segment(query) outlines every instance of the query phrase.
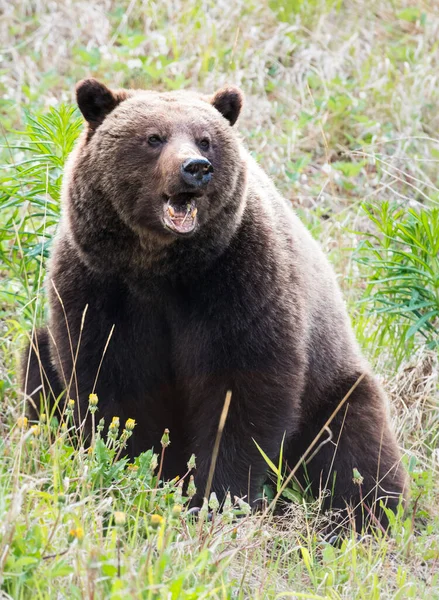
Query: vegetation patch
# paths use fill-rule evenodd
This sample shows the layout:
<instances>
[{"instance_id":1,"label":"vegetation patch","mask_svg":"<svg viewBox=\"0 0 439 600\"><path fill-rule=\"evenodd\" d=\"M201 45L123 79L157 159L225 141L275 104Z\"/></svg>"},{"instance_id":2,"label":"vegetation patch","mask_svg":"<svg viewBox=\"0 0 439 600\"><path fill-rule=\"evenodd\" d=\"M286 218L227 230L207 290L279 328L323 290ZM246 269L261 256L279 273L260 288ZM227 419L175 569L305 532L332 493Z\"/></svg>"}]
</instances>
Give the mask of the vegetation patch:
<instances>
[{"instance_id":1,"label":"vegetation patch","mask_svg":"<svg viewBox=\"0 0 439 600\"><path fill-rule=\"evenodd\" d=\"M372 599L439 598L439 404L438 371L439 319L439 124L437 72L438 66L439 13L436 3L342 1L334 0L203 2L169 2L152 3L120 1L30 3L19 0L5 4L1 23L0 108L1 119L0 234L0 588L5 598L141 598L152 599L247 598ZM339 547L333 547L320 536L324 527L318 501L293 484L283 492L290 505L284 517L251 515L247 504L230 500L221 514L213 495L196 520L188 511L193 463L188 464L188 492L183 495L182 481L160 482L161 455L172 440L163 437L161 453L145 452L130 463L123 455L123 447L136 425L115 416L106 435L99 413L99 399L89 399L95 418L93 446L84 447L80 424L74 422L72 405L62 415L42 414L39 422L27 422L17 380L21 353L31 329L45 321L45 268L60 212L60 192L65 162L83 125L73 102L73 87L79 79L92 75L113 86L171 89L194 88L209 92L230 81L246 92L246 104L239 128L250 150L292 204L333 261L345 295L357 336L388 391L392 417L411 482L411 498L407 513L394 516L391 536L378 531L361 539L352 531ZM280 464L271 464L274 490L280 490L284 475Z\"/></svg>"}]
</instances>

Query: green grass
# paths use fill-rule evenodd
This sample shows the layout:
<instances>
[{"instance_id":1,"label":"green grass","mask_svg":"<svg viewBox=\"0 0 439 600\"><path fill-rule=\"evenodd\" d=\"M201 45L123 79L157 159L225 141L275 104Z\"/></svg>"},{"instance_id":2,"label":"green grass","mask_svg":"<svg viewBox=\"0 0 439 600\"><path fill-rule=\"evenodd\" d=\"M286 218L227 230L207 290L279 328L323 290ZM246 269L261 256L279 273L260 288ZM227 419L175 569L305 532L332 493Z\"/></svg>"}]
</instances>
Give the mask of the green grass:
<instances>
[{"instance_id":1,"label":"green grass","mask_svg":"<svg viewBox=\"0 0 439 600\"><path fill-rule=\"evenodd\" d=\"M10 598L77 598L218 599L311 598L323 600L439 598L439 391L438 387L439 275L439 139L437 68L439 5L435 2L312 0L222 3L186 1L151 3L120 1L30 3L19 0L6 6L1 25L0 106L2 129L0 188L0 589ZM393 421L411 481L411 500L406 513L395 516L392 537L378 533L359 541L352 535L337 549L322 541L318 531L324 526L318 505L292 487L287 493L292 502L289 518L251 516L245 503L228 506L218 515L214 496L209 500L214 520L190 520L180 481L160 483L160 458L147 451L130 464L119 453L130 431L122 422L104 439L97 409L95 440L91 452L81 446L81 435L68 408L61 423L47 414L38 424L24 423L24 401L17 382L21 350L32 327L45 320L44 270L60 211L59 199L64 163L83 124L73 105L74 83L90 74L111 85L176 89L192 87L210 92L227 81L242 86L248 99L238 127L249 148L292 204L328 253L340 277L357 335L389 394ZM280 465L271 465L277 490L283 481Z\"/></svg>"}]
</instances>

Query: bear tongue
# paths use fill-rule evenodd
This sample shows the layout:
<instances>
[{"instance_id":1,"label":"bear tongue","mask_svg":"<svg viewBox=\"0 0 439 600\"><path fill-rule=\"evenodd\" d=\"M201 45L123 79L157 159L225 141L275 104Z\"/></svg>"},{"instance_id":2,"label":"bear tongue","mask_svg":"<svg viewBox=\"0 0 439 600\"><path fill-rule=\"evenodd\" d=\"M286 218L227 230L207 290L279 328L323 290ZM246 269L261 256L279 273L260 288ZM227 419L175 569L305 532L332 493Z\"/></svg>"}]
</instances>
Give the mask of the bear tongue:
<instances>
[{"instance_id":1,"label":"bear tongue","mask_svg":"<svg viewBox=\"0 0 439 600\"><path fill-rule=\"evenodd\" d=\"M170 198L164 205L164 220L165 226L175 232L183 234L192 232L195 227L197 219L197 208L194 200L183 204L179 203L173 203Z\"/></svg>"}]
</instances>

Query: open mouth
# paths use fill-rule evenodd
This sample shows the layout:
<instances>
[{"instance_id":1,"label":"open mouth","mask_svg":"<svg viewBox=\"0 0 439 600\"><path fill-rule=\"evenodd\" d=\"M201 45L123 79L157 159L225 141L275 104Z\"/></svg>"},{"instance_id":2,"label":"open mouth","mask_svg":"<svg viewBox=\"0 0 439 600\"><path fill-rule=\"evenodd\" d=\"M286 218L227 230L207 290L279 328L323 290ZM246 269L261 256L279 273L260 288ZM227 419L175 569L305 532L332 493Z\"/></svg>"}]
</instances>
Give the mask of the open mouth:
<instances>
[{"instance_id":1,"label":"open mouth","mask_svg":"<svg viewBox=\"0 0 439 600\"><path fill-rule=\"evenodd\" d=\"M167 198L167 200L164 204L163 209L163 219L165 227L174 232L179 234L186 235L191 233L195 230L197 223L197 216L196 195L189 193L182 193Z\"/></svg>"}]
</instances>

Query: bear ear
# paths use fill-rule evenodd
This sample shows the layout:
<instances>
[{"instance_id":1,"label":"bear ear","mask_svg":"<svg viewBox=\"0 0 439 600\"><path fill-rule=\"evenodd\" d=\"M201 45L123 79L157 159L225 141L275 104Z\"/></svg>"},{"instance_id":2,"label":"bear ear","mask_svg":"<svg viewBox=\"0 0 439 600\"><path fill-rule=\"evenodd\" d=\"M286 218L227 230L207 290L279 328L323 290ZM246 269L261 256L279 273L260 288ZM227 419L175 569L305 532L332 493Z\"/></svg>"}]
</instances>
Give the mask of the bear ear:
<instances>
[{"instance_id":1,"label":"bear ear","mask_svg":"<svg viewBox=\"0 0 439 600\"><path fill-rule=\"evenodd\" d=\"M92 78L88 78L79 82L76 87L76 96L78 107L91 128L96 129L103 121L108 114L122 101L127 98L127 94L122 91L113 92L103 84Z\"/></svg>"},{"instance_id":2,"label":"bear ear","mask_svg":"<svg viewBox=\"0 0 439 600\"><path fill-rule=\"evenodd\" d=\"M229 122L233 126L237 120L243 104L244 98L243 92L238 87L228 86L219 90L211 97L210 102Z\"/></svg>"}]
</instances>

